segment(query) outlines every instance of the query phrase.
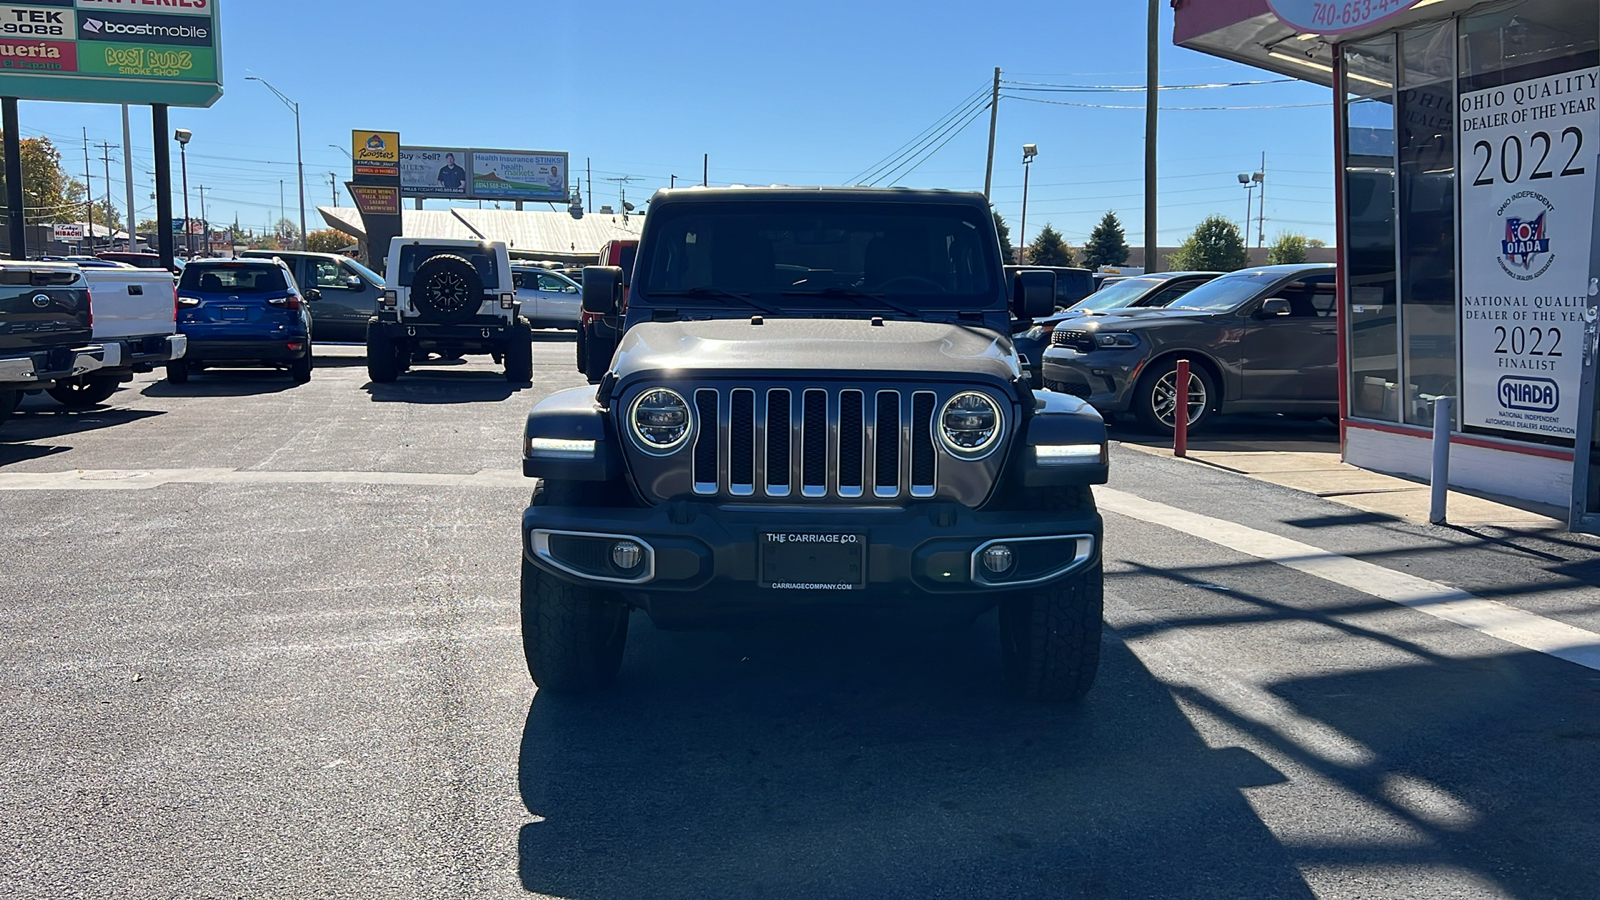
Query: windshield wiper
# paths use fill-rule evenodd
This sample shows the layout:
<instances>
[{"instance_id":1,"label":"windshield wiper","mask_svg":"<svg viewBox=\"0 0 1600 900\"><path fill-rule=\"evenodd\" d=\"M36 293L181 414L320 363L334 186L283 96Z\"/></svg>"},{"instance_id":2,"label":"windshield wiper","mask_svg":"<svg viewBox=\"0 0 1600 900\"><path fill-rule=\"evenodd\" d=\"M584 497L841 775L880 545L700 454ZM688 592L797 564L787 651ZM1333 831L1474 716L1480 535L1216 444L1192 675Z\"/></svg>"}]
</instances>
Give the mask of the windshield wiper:
<instances>
[{"instance_id":1,"label":"windshield wiper","mask_svg":"<svg viewBox=\"0 0 1600 900\"><path fill-rule=\"evenodd\" d=\"M776 310L753 299L749 295L710 286L698 286L676 291L657 291L650 295L656 297L689 297L697 299L715 299L724 301L723 305L729 305L726 301L731 300L740 302L762 312L772 315L778 315Z\"/></svg>"},{"instance_id":2,"label":"windshield wiper","mask_svg":"<svg viewBox=\"0 0 1600 900\"><path fill-rule=\"evenodd\" d=\"M842 298L854 300L870 300L901 313L913 319L921 318L922 314L915 310L896 303L883 294L852 287L834 285L812 291L783 291L782 296L821 296ZM866 303L857 303L858 306L867 307Z\"/></svg>"}]
</instances>

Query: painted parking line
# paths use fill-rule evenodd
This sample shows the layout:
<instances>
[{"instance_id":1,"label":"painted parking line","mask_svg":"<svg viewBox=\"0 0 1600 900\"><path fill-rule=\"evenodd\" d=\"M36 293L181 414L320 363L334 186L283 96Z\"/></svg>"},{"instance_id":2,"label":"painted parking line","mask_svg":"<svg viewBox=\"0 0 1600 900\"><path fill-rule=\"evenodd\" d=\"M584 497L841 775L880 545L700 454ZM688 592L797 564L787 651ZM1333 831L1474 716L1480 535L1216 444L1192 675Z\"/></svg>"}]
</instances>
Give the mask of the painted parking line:
<instances>
[{"instance_id":1,"label":"painted parking line","mask_svg":"<svg viewBox=\"0 0 1600 900\"><path fill-rule=\"evenodd\" d=\"M259 471L216 468L189 468L185 469L119 470L75 470L52 473L0 473L0 491L121 490L148 490L171 484L242 485L268 484L273 485L329 484L464 487L473 488L530 488L533 481L514 470L483 470L468 474L438 473L330 471Z\"/></svg>"},{"instance_id":2,"label":"painted parking line","mask_svg":"<svg viewBox=\"0 0 1600 900\"><path fill-rule=\"evenodd\" d=\"M1170 529L1406 607L1500 640L1600 671L1600 634L1477 596L1462 590L1232 522L1184 510L1116 490L1097 486L1094 491L1100 509Z\"/></svg>"}]
</instances>

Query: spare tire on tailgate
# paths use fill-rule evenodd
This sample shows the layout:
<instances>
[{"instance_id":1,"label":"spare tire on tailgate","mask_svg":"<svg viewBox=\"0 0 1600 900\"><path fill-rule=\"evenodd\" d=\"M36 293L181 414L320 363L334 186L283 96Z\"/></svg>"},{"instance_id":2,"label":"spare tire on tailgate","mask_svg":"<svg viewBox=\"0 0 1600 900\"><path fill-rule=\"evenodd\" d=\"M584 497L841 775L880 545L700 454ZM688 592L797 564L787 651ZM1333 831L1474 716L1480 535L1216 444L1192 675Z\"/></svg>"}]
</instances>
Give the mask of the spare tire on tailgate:
<instances>
[{"instance_id":1,"label":"spare tire on tailgate","mask_svg":"<svg viewBox=\"0 0 1600 900\"><path fill-rule=\"evenodd\" d=\"M481 277L473 265L465 258L452 254L437 254L425 260L417 269L412 282L411 296L413 304L427 320L441 324L457 324L467 321L477 314L484 300L484 285Z\"/></svg>"}]
</instances>

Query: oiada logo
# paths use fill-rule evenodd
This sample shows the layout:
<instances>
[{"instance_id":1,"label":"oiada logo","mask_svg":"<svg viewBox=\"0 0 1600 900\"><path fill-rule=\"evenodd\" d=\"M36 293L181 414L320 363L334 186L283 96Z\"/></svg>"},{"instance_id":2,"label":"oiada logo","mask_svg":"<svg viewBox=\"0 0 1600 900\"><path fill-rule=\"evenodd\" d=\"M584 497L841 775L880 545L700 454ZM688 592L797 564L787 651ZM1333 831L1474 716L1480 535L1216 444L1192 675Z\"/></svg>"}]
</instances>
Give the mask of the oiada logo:
<instances>
[{"instance_id":1,"label":"oiada logo","mask_svg":"<svg viewBox=\"0 0 1600 900\"><path fill-rule=\"evenodd\" d=\"M1500 377L1497 388L1498 399L1505 409L1544 413L1553 413L1559 408L1559 389L1557 383L1551 379L1509 375Z\"/></svg>"},{"instance_id":2,"label":"oiada logo","mask_svg":"<svg viewBox=\"0 0 1600 900\"><path fill-rule=\"evenodd\" d=\"M1505 222L1505 236L1502 242L1502 255L1512 265L1527 270L1531 269L1536 257L1549 253L1550 241L1546 234L1546 214L1542 213L1532 220L1526 221L1518 217L1508 217Z\"/></svg>"},{"instance_id":3,"label":"oiada logo","mask_svg":"<svg viewBox=\"0 0 1600 900\"><path fill-rule=\"evenodd\" d=\"M1544 275L1551 268L1556 255L1551 252L1552 241L1548 232L1549 222L1548 216L1555 208L1549 199L1534 191L1519 191L1504 202L1497 211L1504 225L1497 262L1506 274L1519 281L1532 281Z\"/></svg>"}]
</instances>

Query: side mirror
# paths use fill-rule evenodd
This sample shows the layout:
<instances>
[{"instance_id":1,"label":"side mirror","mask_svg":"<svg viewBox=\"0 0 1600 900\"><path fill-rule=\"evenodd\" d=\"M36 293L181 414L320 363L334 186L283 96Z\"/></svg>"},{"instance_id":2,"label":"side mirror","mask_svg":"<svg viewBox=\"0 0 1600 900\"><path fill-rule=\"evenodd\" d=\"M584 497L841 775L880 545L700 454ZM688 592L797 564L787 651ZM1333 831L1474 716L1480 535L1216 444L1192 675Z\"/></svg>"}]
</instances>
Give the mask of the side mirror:
<instances>
[{"instance_id":1,"label":"side mirror","mask_svg":"<svg viewBox=\"0 0 1600 900\"><path fill-rule=\"evenodd\" d=\"M609 316L618 314L621 310L623 292L622 287L624 273L621 267L585 267L584 272L582 299L582 309L587 313Z\"/></svg>"},{"instance_id":2,"label":"side mirror","mask_svg":"<svg viewBox=\"0 0 1600 900\"><path fill-rule=\"evenodd\" d=\"M365 282L358 276L347 276L345 279L345 286L349 289L356 291L364 290L365 286Z\"/></svg>"},{"instance_id":3,"label":"side mirror","mask_svg":"<svg viewBox=\"0 0 1600 900\"><path fill-rule=\"evenodd\" d=\"M320 301L322 298L321 290L314 288L306 290L305 295L305 299L311 302Z\"/></svg>"},{"instance_id":4,"label":"side mirror","mask_svg":"<svg viewBox=\"0 0 1600 900\"><path fill-rule=\"evenodd\" d=\"M1267 319L1291 315L1291 307L1288 299L1278 298L1272 298L1264 301L1256 314L1257 318Z\"/></svg>"},{"instance_id":5,"label":"side mirror","mask_svg":"<svg viewBox=\"0 0 1600 900\"><path fill-rule=\"evenodd\" d=\"M1015 273L1013 282L1012 301L1012 312L1018 320L1030 320L1047 316L1055 311L1055 273L1041 270L1023 270Z\"/></svg>"}]
</instances>

